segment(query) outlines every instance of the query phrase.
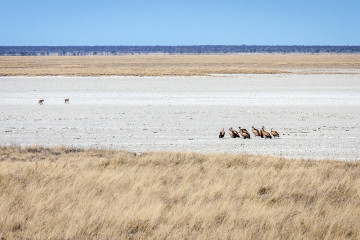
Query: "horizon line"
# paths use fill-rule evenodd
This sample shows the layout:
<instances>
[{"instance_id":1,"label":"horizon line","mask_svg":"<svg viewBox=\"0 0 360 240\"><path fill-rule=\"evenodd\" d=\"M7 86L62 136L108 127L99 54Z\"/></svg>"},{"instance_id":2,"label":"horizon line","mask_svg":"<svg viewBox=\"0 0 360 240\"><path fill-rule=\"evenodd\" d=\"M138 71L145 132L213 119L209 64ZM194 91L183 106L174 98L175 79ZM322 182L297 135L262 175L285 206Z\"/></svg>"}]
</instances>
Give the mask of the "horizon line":
<instances>
[{"instance_id":1,"label":"horizon line","mask_svg":"<svg viewBox=\"0 0 360 240\"><path fill-rule=\"evenodd\" d=\"M308 45L298 44L290 45L286 44L282 45L277 45L257 44L196 44L192 45L0 45L0 47L85 47L120 47L118 46L125 47L183 47L204 46L263 46L276 47L280 46L299 47L318 47L322 46L333 47L360 47L360 45L320 45L314 44L316 45Z\"/></svg>"}]
</instances>

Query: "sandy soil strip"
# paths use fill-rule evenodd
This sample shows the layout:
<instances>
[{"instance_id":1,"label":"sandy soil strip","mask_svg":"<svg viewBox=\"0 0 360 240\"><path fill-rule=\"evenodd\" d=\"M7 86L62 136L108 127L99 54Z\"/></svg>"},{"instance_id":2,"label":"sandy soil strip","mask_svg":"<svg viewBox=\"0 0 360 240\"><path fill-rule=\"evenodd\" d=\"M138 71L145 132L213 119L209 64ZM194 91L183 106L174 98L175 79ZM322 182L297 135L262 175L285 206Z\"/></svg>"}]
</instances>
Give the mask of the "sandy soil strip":
<instances>
[{"instance_id":1,"label":"sandy soil strip","mask_svg":"<svg viewBox=\"0 0 360 240\"><path fill-rule=\"evenodd\" d=\"M213 74L237 74L246 73L265 74L288 73L316 74L327 73L360 73L360 54L318 54L316 55L304 54L238 54L236 55L147 55L105 56L86 56L74 57L68 56L64 57L60 56L40 56L32 57L0 56L0 76L84 76L172 76L176 75L183 76L203 76Z\"/></svg>"}]
</instances>

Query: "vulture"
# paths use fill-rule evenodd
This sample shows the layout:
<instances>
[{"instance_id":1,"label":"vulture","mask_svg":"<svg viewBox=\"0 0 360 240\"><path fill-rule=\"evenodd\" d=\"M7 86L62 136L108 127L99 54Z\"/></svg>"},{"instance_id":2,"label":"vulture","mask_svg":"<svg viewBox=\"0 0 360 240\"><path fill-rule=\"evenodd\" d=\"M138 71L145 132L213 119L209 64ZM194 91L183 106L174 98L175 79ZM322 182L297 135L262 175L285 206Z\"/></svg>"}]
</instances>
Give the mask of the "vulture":
<instances>
[{"instance_id":1,"label":"vulture","mask_svg":"<svg viewBox=\"0 0 360 240\"><path fill-rule=\"evenodd\" d=\"M242 139L251 138L249 132L245 129L241 129L241 127L239 127L239 131L240 135L244 138Z\"/></svg>"},{"instance_id":2,"label":"vulture","mask_svg":"<svg viewBox=\"0 0 360 240\"><path fill-rule=\"evenodd\" d=\"M240 137L239 133L235 130L233 130L233 131L235 135L235 136L240 138Z\"/></svg>"},{"instance_id":3,"label":"vulture","mask_svg":"<svg viewBox=\"0 0 360 240\"><path fill-rule=\"evenodd\" d=\"M219 136L219 138L223 138L225 136L225 132L224 128L220 131Z\"/></svg>"},{"instance_id":4,"label":"vulture","mask_svg":"<svg viewBox=\"0 0 360 240\"><path fill-rule=\"evenodd\" d=\"M259 130L255 128L254 127L253 125L252 127L252 131L255 137L256 136L261 136Z\"/></svg>"},{"instance_id":5,"label":"vulture","mask_svg":"<svg viewBox=\"0 0 360 240\"><path fill-rule=\"evenodd\" d=\"M274 137L275 139L275 137L279 137L279 135L277 131L274 131L271 127L271 132L270 132Z\"/></svg>"},{"instance_id":6,"label":"vulture","mask_svg":"<svg viewBox=\"0 0 360 240\"><path fill-rule=\"evenodd\" d=\"M239 131L242 132L248 133L248 134L250 133L246 130L248 129L241 129L241 127L239 127Z\"/></svg>"},{"instance_id":7,"label":"vulture","mask_svg":"<svg viewBox=\"0 0 360 240\"><path fill-rule=\"evenodd\" d=\"M272 137L269 132L268 132L264 130L264 126L262 126L262 132L264 137L266 138L270 138L271 140Z\"/></svg>"},{"instance_id":8,"label":"vulture","mask_svg":"<svg viewBox=\"0 0 360 240\"><path fill-rule=\"evenodd\" d=\"M241 135L243 139L249 138L250 139L251 138L249 133L245 132L240 132L240 136Z\"/></svg>"},{"instance_id":9,"label":"vulture","mask_svg":"<svg viewBox=\"0 0 360 240\"><path fill-rule=\"evenodd\" d=\"M233 138L240 137L239 133L236 131L231 128L233 127L229 128L229 133L232 139Z\"/></svg>"}]
</instances>

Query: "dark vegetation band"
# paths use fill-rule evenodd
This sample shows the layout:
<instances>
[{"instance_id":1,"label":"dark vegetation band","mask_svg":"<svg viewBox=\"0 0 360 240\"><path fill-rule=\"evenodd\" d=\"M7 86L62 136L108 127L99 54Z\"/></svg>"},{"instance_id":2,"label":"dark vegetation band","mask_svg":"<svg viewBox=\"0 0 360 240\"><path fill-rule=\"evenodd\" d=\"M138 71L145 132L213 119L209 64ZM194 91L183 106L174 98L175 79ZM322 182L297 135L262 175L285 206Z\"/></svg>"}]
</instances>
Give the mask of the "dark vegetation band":
<instances>
[{"instance_id":1,"label":"dark vegetation band","mask_svg":"<svg viewBox=\"0 0 360 240\"><path fill-rule=\"evenodd\" d=\"M50 55L69 56L96 55L121 55L144 54L207 54L220 54L243 53L308 53L312 54L321 53L360 53L360 46L305 46L301 45L281 46L251 45L196 45L192 46L0 46L0 55L5 56L45 56Z\"/></svg>"}]
</instances>

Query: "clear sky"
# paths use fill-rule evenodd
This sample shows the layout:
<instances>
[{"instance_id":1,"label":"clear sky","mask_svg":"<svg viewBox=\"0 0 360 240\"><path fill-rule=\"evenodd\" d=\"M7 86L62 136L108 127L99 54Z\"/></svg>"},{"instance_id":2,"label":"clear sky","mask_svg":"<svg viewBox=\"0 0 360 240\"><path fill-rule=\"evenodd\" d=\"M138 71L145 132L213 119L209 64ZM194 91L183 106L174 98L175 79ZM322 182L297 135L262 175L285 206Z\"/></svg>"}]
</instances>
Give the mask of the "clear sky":
<instances>
[{"instance_id":1,"label":"clear sky","mask_svg":"<svg viewBox=\"0 0 360 240\"><path fill-rule=\"evenodd\" d=\"M255 0L222 0L215 1L207 0L87 0L0 0L0 45L153 45L239 45L243 44L254 45L360 45L360 0Z\"/></svg>"}]
</instances>

